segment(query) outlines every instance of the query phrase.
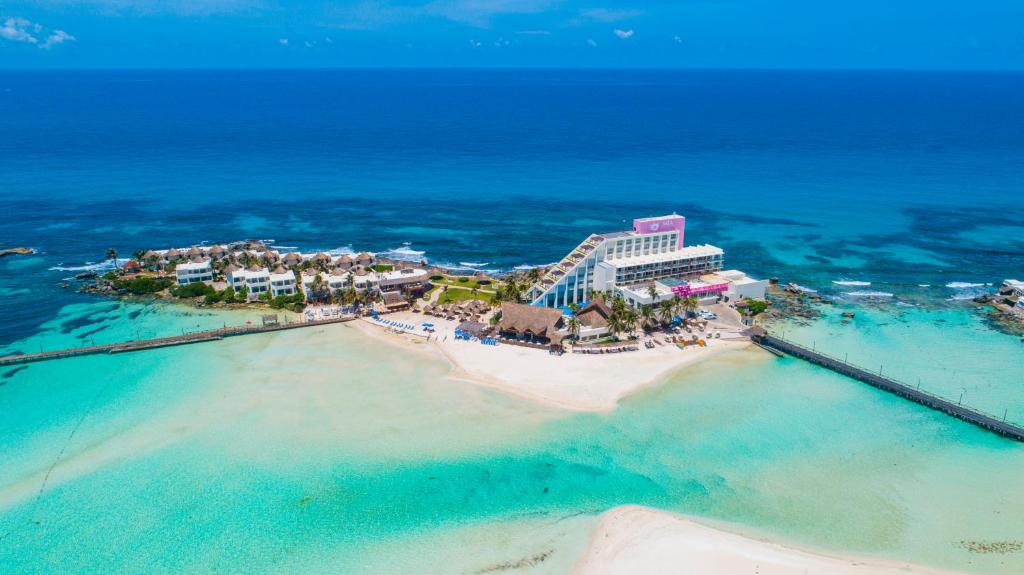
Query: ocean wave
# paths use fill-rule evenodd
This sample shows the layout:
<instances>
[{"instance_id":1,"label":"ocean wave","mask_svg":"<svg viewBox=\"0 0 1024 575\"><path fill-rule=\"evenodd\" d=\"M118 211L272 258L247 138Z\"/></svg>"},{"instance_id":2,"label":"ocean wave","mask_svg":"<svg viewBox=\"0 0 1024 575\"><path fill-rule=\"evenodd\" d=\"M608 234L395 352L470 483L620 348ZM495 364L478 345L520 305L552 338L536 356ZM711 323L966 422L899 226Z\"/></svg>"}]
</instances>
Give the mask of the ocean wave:
<instances>
[{"instance_id":1,"label":"ocean wave","mask_svg":"<svg viewBox=\"0 0 1024 575\"><path fill-rule=\"evenodd\" d=\"M918 284L918 287L925 288L931 287L931 284Z\"/></svg>"},{"instance_id":2,"label":"ocean wave","mask_svg":"<svg viewBox=\"0 0 1024 575\"><path fill-rule=\"evenodd\" d=\"M538 268L544 268L552 266L558 262L554 262L546 264L525 264L514 266L513 270L523 271L527 271Z\"/></svg>"},{"instance_id":3,"label":"ocean wave","mask_svg":"<svg viewBox=\"0 0 1024 575\"><path fill-rule=\"evenodd\" d=\"M375 254L377 256L400 261L418 262L425 259L424 256L426 252L412 249L410 244L407 243L398 248L383 251Z\"/></svg>"},{"instance_id":4,"label":"ocean wave","mask_svg":"<svg viewBox=\"0 0 1024 575\"><path fill-rule=\"evenodd\" d=\"M490 262L459 262L459 265L466 268L481 268L487 265Z\"/></svg>"},{"instance_id":5,"label":"ocean wave","mask_svg":"<svg viewBox=\"0 0 1024 575\"><path fill-rule=\"evenodd\" d=\"M113 260L105 260L99 263L87 262L83 265L79 266L67 266L59 265L48 268L51 271L61 271L74 272L91 271L112 270L116 268ZM129 260L126 258L117 258L116 267L122 266Z\"/></svg>"},{"instance_id":6,"label":"ocean wave","mask_svg":"<svg viewBox=\"0 0 1024 575\"><path fill-rule=\"evenodd\" d=\"M981 294L979 293L959 293L947 298L947 301L964 301L971 300Z\"/></svg>"},{"instance_id":7,"label":"ocean wave","mask_svg":"<svg viewBox=\"0 0 1024 575\"><path fill-rule=\"evenodd\" d=\"M845 293L845 295L853 297L877 297L884 298L893 297L894 294L888 292L876 291L854 291Z\"/></svg>"},{"instance_id":8,"label":"ocean wave","mask_svg":"<svg viewBox=\"0 0 1024 575\"><path fill-rule=\"evenodd\" d=\"M344 246L336 248L326 251L327 254L335 257L345 255L352 255L356 253L351 246Z\"/></svg>"},{"instance_id":9,"label":"ocean wave","mask_svg":"<svg viewBox=\"0 0 1024 575\"><path fill-rule=\"evenodd\" d=\"M991 286L991 283L981 283L959 282L950 282L944 286L951 289L963 289L978 288L982 287Z\"/></svg>"},{"instance_id":10,"label":"ocean wave","mask_svg":"<svg viewBox=\"0 0 1024 575\"><path fill-rule=\"evenodd\" d=\"M833 280L832 283L838 285L842 286L859 287L863 287L870 286L871 282L867 281L847 280Z\"/></svg>"},{"instance_id":11,"label":"ocean wave","mask_svg":"<svg viewBox=\"0 0 1024 575\"><path fill-rule=\"evenodd\" d=\"M794 283L792 283L791 286L799 291L806 293L817 293L817 290L810 288Z\"/></svg>"},{"instance_id":12,"label":"ocean wave","mask_svg":"<svg viewBox=\"0 0 1024 575\"><path fill-rule=\"evenodd\" d=\"M293 246L273 245L268 245L269 248L277 250L286 250L293 251L298 249L298 246Z\"/></svg>"}]
</instances>

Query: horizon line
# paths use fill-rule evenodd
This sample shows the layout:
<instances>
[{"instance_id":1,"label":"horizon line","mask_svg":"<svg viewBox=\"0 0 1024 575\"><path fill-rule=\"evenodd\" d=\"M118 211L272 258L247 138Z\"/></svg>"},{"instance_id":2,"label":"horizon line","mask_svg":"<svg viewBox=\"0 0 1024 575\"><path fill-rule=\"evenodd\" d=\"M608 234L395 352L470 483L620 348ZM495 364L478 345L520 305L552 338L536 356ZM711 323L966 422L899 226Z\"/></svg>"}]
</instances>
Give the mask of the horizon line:
<instances>
[{"instance_id":1,"label":"horizon line","mask_svg":"<svg viewBox=\"0 0 1024 575\"><path fill-rule=\"evenodd\" d=\"M700 72L856 72L919 73L1024 73L1024 68L910 68L844 67L831 68L811 67L681 67L659 66L414 66L373 66L351 65L347 66L165 66L145 67L123 66L47 67L10 67L0 66L0 72L45 72L158 71L382 71L677 71Z\"/></svg>"}]
</instances>

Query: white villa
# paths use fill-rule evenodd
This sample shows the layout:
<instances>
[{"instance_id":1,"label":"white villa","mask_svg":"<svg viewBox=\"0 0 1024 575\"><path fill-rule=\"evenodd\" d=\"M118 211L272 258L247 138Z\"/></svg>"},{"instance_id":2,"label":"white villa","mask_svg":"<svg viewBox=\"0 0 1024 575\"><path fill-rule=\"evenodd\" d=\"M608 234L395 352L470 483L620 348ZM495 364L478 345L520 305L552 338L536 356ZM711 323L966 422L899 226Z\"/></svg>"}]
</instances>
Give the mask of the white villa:
<instances>
[{"instance_id":1,"label":"white villa","mask_svg":"<svg viewBox=\"0 0 1024 575\"><path fill-rule=\"evenodd\" d=\"M265 267L261 267L253 266L247 269L238 268L235 266L229 266L225 270L225 276L228 285L239 292L244 286L248 291L248 301L255 301L261 294L270 290L270 281L271 275L269 270Z\"/></svg>"},{"instance_id":2,"label":"white villa","mask_svg":"<svg viewBox=\"0 0 1024 575\"><path fill-rule=\"evenodd\" d=\"M178 264L175 268L176 282L178 286L181 286L199 282L211 284L213 280L213 272L210 258L192 262L185 262Z\"/></svg>"},{"instance_id":3,"label":"white villa","mask_svg":"<svg viewBox=\"0 0 1024 575\"><path fill-rule=\"evenodd\" d=\"M296 276L291 270L286 270L282 268L278 268L269 274L269 280L271 297L275 297L293 295L298 292Z\"/></svg>"}]
</instances>

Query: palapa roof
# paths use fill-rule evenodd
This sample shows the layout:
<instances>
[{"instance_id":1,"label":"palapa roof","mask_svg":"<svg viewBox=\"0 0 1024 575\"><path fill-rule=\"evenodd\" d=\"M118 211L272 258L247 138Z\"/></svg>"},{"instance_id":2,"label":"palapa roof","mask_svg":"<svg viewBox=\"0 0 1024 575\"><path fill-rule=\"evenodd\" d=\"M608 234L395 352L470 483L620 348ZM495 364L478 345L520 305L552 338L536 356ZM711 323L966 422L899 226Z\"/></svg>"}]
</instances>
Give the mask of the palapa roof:
<instances>
[{"instance_id":1,"label":"palapa roof","mask_svg":"<svg viewBox=\"0 0 1024 575\"><path fill-rule=\"evenodd\" d=\"M351 256L347 255L342 255L336 259L335 262L337 264L350 264L353 262L353 258Z\"/></svg>"},{"instance_id":2,"label":"palapa roof","mask_svg":"<svg viewBox=\"0 0 1024 575\"><path fill-rule=\"evenodd\" d=\"M204 252L197 247L195 245L188 250L187 254L191 257L197 256L201 256Z\"/></svg>"},{"instance_id":3,"label":"palapa roof","mask_svg":"<svg viewBox=\"0 0 1024 575\"><path fill-rule=\"evenodd\" d=\"M373 255L367 252L360 252L356 257L356 259L361 261L364 260L371 260L373 259Z\"/></svg>"},{"instance_id":4,"label":"palapa roof","mask_svg":"<svg viewBox=\"0 0 1024 575\"><path fill-rule=\"evenodd\" d=\"M225 274L230 273L232 273L241 270L242 268L232 263L230 263L223 270Z\"/></svg>"},{"instance_id":5,"label":"palapa roof","mask_svg":"<svg viewBox=\"0 0 1024 575\"><path fill-rule=\"evenodd\" d=\"M332 262L331 257L327 254L322 252L318 252L312 259L315 261L321 261Z\"/></svg>"},{"instance_id":6,"label":"palapa roof","mask_svg":"<svg viewBox=\"0 0 1024 575\"><path fill-rule=\"evenodd\" d=\"M591 327L603 328L608 326L608 320L612 313L611 308L602 300L596 299L577 311L575 315L581 323L585 324Z\"/></svg>"},{"instance_id":7,"label":"palapa roof","mask_svg":"<svg viewBox=\"0 0 1024 575\"><path fill-rule=\"evenodd\" d=\"M255 264L248 266L247 270L255 272L264 270L263 269L263 268Z\"/></svg>"},{"instance_id":8,"label":"palapa roof","mask_svg":"<svg viewBox=\"0 0 1024 575\"><path fill-rule=\"evenodd\" d=\"M180 257L181 253L176 249L175 248L171 248L164 253L164 256L169 258L172 257Z\"/></svg>"},{"instance_id":9,"label":"palapa roof","mask_svg":"<svg viewBox=\"0 0 1024 575\"><path fill-rule=\"evenodd\" d=\"M156 252L152 250L148 250L143 254L143 258L146 259L155 258L159 258L159 254Z\"/></svg>"},{"instance_id":10,"label":"palapa roof","mask_svg":"<svg viewBox=\"0 0 1024 575\"><path fill-rule=\"evenodd\" d=\"M508 302L502 302L501 315L499 326L502 331L513 331L519 333L530 333L534 335L548 338L556 342L562 338L556 333L562 319L562 312L558 309Z\"/></svg>"},{"instance_id":11,"label":"palapa roof","mask_svg":"<svg viewBox=\"0 0 1024 575\"><path fill-rule=\"evenodd\" d=\"M226 253L226 251L224 247L220 245L214 245L214 246L210 248L209 253L214 254L222 254Z\"/></svg>"},{"instance_id":12,"label":"palapa roof","mask_svg":"<svg viewBox=\"0 0 1024 575\"><path fill-rule=\"evenodd\" d=\"M384 292L382 295L384 304L389 307L401 305L408 305L408 302L402 294L398 292Z\"/></svg>"},{"instance_id":13,"label":"palapa roof","mask_svg":"<svg viewBox=\"0 0 1024 575\"><path fill-rule=\"evenodd\" d=\"M274 268L273 273L278 274L288 273L287 272L287 271L283 266L279 265Z\"/></svg>"},{"instance_id":14,"label":"palapa roof","mask_svg":"<svg viewBox=\"0 0 1024 575\"><path fill-rule=\"evenodd\" d=\"M297 262L302 262L302 257L300 253L294 252L290 252L283 256L283 260L286 262L292 261Z\"/></svg>"}]
</instances>

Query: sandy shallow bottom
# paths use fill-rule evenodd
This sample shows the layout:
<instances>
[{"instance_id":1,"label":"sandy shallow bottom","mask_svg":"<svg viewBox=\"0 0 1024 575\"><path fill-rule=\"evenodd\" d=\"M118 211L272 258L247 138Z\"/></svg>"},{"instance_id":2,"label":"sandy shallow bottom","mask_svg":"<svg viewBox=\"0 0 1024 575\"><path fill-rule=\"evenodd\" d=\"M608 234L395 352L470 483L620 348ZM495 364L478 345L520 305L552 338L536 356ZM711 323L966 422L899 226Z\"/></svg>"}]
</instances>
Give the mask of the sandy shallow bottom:
<instances>
[{"instance_id":1,"label":"sandy shallow bottom","mask_svg":"<svg viewBox=\"0 0 1024 575\"><path fill-rule=\"evenodd\" d=\"M610 357L551 357L531 350L530 361L631 360L647 380L630 389L610 387L584 409L538 398L546 389L515 390L513 383L457 378L444 350L480 352L481 371L505 349L443 340L439 349L424 339L387 333L377 326L354 322L148 353L40 363L10 378L0 391L0 439L0 537L0 566L17 573L107 572L338 573L570 573L604 537L596 528L608 510L637 505L692 517L738 539L686 531L685 540L706 541L741 557L768 553L746 547L762 537L802 551L792 560L823 568L817 557L887 567L897 560L986 574L1020 574L1023 500L1006 478L1024 474L1024 453L1018 446L884 394L755 349L677 351L666 358L714 358L671 366L669 376L660 375L650 350ZM630 554L660 557L658 566L686 564L671 551L685 544L640 521L618 531L608 565L638 572ZM618 396L615 409L596 408Z\"/></svg>"},{"instance_id":2,"label":"sandy shallow bottom","mask_svg":"<svg viewBox=\"0 0 1024 575\"><path fill-rule=\"evenodd\" d=\"M605 513L595 530L588 548L574 570L575 575L679 574L726 575L750 574L767 575L895 575L899 574L934 575L954 573L908 564L825 555L800 550L763 540L755 539L706 526L689 519L653 509L635 506L623 506Z\"/></svg>"},{"instance_id":3,"label":"sandy shallow bottom","mask_svg":"<svg viewBox=\"0 0 1024 575\"><path fill-rule=\"evenodd\" d=\"M499 389L505 392L563 409L582 411L609 411L614 409L623 398L655 385L695 364L709 360L723 353L749 347L749 341L709 340L707 347L691 347L684 350L670 344L626 353L602 355L566 354L556 357L541 350L511 345L489 346L455 339L453 333L457 323L437 318L428 318L438 331L428 338L421 334L391 332L372 320L364 319L355 323L364 333L407 348L435 350L450 362L453 368L450 377ZM407 312L387 315L388 319L414 325L424 322L424 315Z\"/></svg>"}]
</instances>

